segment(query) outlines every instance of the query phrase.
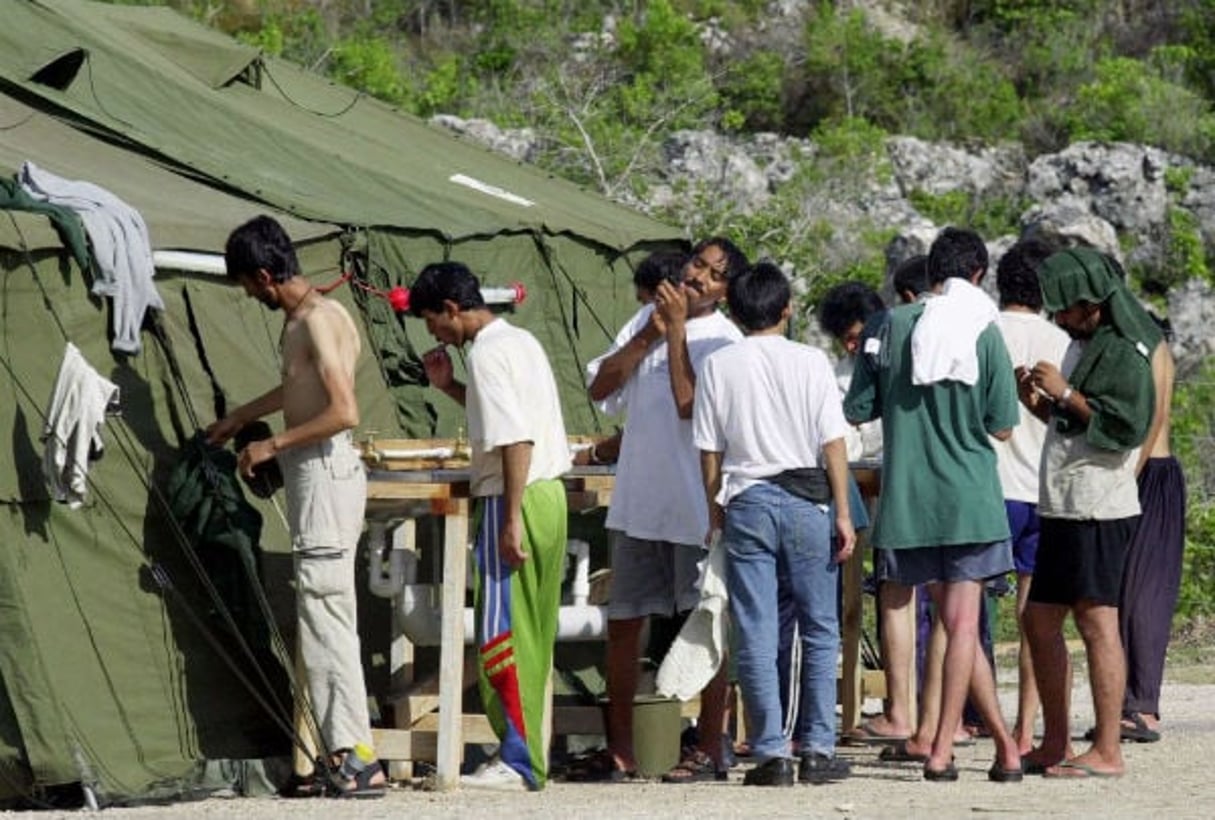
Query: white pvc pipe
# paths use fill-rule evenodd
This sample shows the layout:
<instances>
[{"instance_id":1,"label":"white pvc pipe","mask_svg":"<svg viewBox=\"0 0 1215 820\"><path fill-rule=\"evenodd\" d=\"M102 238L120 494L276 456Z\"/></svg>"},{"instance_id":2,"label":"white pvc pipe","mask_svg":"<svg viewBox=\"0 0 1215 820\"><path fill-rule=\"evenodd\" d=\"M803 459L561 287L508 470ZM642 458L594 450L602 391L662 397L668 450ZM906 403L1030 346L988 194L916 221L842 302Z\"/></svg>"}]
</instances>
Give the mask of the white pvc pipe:
<instances>
[{"instance_id":1,"label":"white pvc pipe","mask_svg":"<svg viewBox=\"0 0 1215 820\"><path fill-rule=\"evenodd\" d=\"M185 251L163 250L153 250L152 255L155 268L194 272L218 274L222 275L226 273L225 258L221 255Z\"/></svg>"},{"instance_id":2,"label":"white pvc pipe","mask_svg":"<svg viewBox=\"0 0 1215 820\"><path fill-rule=\"evenodd\" d=\"M406 584L401 594L400 626L406 637L416 646L439 646L441 642L441 614L439 586L427 584ZM601 640L607 635L607 611L605 606L561 606L558 612L557 640L572 641ZM465 643L470 645L475 639L475 614L473 608L467 607L463 611Z\"/></svg>"},{"instance_id":3,"label":"white pvc pipe","mask_svg":"<svg viewBox=\"0 0 1215 820\"><path fill-rule=\"evenodd\" d=\"M518 300L518 293L515 288L497 287L481 287L482 300L487 304L515 304Z\"/></svg>"},{"instance_id":4,"label":"white pvc pipe","mask_svg":"<svg viewBox=\"0 0 1215 820\"><path fill-rule=\"evenodd\" d=\"M393 530L392 547L385 562L384 554L387 541L387 523L378 521L369 522L368 538L369 556L369 573L368 584L370 592L378 597L393 598L401 592L406 582L407 569L411 580L416 571L416 555L407 549L413 537L413 522L408 520Z\"/></svg>"},{"instance_id":5,"label":"white pvc pipe","mask_svg":"<svg viewBox=\"0 0 1215 820\"><path fill-rule=\"evenodd\" d=\"M572 602L575 607L585 607L588 603L590 587L589 580L589 542L578 540L569 540L567 544L567 554L573 557L575 569L571 592Z\"/></svg>"},{"instance_id":6,"label":"white pvc pipe","mask_svg":"<svg viewBox=\"0 0 1215 820\"><path fill-rule=\"evenodd\" d=\"M405 636L416 646L439 646L441 638L441 601L439 584L413 584L417 566L407 558L414 558L413 553L394 549L392 555L400 554L405 561L402 569L403 585L399 591L398 622ZM589 545L584 541L572 540L567 543L567 552L574 557L573 605L559 607L557 641L602 640L607 632L607 607L588 605L589 589ZM465 642L472 643L475 639L475 622L474 609L466 607L463 611Z\"/></svg>"},{"instance_id":7,"label":"white pvc pipe","mask_svg":"<svg viewBox=\"0 0 1215 820\"><path fill-rule=\"evenodd\" d=\"M454 449L450 447L436 447L432 448L407 449L401 448L381 448L374 451L379 460L402 459L444 459L451 458L454 454Z\"/></svg>"},{"instance_id":8,"label":"white pvc pipe","mask_svg":"<svg viewBox=\"0 0 1215 820\"><path fill-rule=\"evenodd\" d=\"M222 255L197 252L172 250L154 250L152 254L154 266L161 269L224 275L226 271L225 259ZM520 293L513 287L482 287L481 294L485 304L514 304L518 302Z\"/></svg>"}]
</instances>

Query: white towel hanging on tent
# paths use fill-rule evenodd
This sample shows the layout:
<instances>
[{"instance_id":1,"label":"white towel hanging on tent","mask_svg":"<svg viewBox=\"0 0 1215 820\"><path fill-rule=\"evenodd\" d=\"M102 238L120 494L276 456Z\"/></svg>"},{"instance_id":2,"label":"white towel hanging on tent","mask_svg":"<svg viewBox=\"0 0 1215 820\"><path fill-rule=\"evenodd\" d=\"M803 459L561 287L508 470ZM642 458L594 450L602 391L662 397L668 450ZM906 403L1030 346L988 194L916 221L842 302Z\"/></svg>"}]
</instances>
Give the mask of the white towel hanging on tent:
<instances>
[{"instance_id":1,"label":"white towel hanging on tent","mask_svg":"<svg viewBox=\"0 0 1215 820\"><path fill-rule=\"evenodd\" d=\"M43 466L46 479L56 501L65 502L73 509L80 507L87 494L87 478L90 460L99 457L104 447L101 432L107 410L118 405L119 388L96 372L73 344L68 341L54 387L42 435L44 446Z\"/></svg>"}]
</instances>

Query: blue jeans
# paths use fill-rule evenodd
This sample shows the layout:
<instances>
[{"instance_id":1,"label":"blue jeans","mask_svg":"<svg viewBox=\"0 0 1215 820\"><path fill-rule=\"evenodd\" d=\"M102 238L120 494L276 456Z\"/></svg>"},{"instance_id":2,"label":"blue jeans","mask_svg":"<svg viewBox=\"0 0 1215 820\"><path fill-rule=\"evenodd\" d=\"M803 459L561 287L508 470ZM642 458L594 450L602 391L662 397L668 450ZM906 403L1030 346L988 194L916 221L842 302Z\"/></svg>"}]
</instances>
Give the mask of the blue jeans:
<instances>
[{"instance_id":1,"label":"blue jeans","mask_svg":"<svg viewBox=\"0 0 1215 820\"><path fill-rule=\"evenodd\" d=\"M837 568L830 547L831 518L824 509L771 484L760 482L729 501L723 536L728 555L727 581L732 615L738 636L736 651L737 674L748 719L749 742L758 761L790 755L789 738L784 735L777 660L779 639L778 591L787 590L793 600L802 646L801 684L804 709L799 739L803 753L814 752L833 757L835 742L836 667L839 645L837 602Z\"/></svg>"}]
</instances>

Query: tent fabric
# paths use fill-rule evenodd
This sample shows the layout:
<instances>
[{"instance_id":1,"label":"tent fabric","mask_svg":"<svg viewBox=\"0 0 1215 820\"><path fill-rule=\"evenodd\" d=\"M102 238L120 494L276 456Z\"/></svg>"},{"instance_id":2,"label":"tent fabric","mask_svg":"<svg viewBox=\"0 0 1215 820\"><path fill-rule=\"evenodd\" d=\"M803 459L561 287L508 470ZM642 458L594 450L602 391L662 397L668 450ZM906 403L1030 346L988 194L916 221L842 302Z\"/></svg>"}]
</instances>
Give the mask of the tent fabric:
<instances>
[{"instance_id":1,"label":"tent fabric","mask_svg":"<svg viewBox=\"0 0 1215 820\"><path fill-rule=\"evenodd\" d=\"M390 266L368 272L375 287L408 284L424 264L442 259L464 260L490 286L522 281L532 294L561 278L562 298L526 303L517 312L518 321L534 331L555 361L569 430L592 433L606 425L586 399L577 364L600 353L633 310L630 270L649 250L685 244L673 229L534 168L502 158L365 96L235 43L164 8L143 8L68 0L0 0L6 23L0 30L0 87L39 107L53 107L91 131L130 145L164 163L302 218L339 224L367 235L361 241ZM373 340L388 384L398 408L397 430L407 435L453 434L460 414L449 403L426 397L415 352L432 344L417 323L405 321ZM49 59L75 50L84 52L84 61L63 88L32 79Z\"/></svg>"},{"instance_id":2,"label":"tent fabric","mask_svg":"<svg viewBox=\"0 0 1215 820\"><path fill-rule=\"evenodd\" d=\"M393 436L454 435L463 411L425 385L417 354L433 344L420 322L395 315L376 293L410 281L426 263L446 259L463 260L491 286L521 281L530 295L511 319L535 332L553 360L570 431L592 432L606 425L586 400L582 369L634 310L631 270L649 251L687 246L675 230L539 171L503 158L196 24L170 10L66 0L0 0L0 176L30 160L60 176L99 184L141 211L155 249L220 254L231 228L259 213L271 213L293 237L304 274L319 287L356 275L330 293L360 319L365 348L356 376L362 432ZM14 456L0 462L0 703L0 801L64 784L89 783L107 800L127 801L192 793L215 762L286 754L290 740L248 693L239 665L200 616L215 605L188 561L190 540L170 513L163 491L191 436L214 417L215 396L204 355L226 402L235 406L277 381L280 319L215 274L157 270L165 309L145 322L143 351L134 357L109 350L107 303L89 294L87 273L45 215L0 208L0 429ZM62 346L68 339L123 392L124 416L107 424L107 454L90 470L90 502L75 512L51 502L42 478L37 437ZM260 568L277 624L292 624L290 548L284 522L272 502L250 498L263 520ZM390 618L384 601L360 601L366 663Z\"/></svg>"}]
</instances>

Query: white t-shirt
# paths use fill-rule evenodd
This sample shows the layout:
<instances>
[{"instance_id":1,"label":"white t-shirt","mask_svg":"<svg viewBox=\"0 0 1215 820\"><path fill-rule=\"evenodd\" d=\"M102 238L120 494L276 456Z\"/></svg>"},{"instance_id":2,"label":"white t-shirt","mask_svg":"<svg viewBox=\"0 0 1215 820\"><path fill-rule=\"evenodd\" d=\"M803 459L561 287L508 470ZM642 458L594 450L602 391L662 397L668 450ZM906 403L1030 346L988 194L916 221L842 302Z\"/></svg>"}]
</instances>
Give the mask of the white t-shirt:
<instances>
[{"instance_id":1,"label":"white t-shirt","mask_svg":"<svg viewBox=\"0 0 1215 820\"><path fill-rule=\"evenodd\" d=\"M1075 520L1114 520L1138 515L1141 511L1135 474L1140 448L1120 452L1093 447L1084 433L1068 436L1059 435L1052 423L1047 430L1040 470L1040 485L1039 516ZM1061 372L1069 378L1082 356L1085 343L1078 340L1070 343L1062 363Z\"/></svg>"},{"instance_id":2,"label":"white t-shirt","mask_svg":"<svg viewBox=\"0 0 1215 820\"><path fill-rule=\"evenodd\" d=\"M541 345L531 333L498 318L481 328L469 346L466 361L468 380L465 399L471 460L471 492L473 496L494 496L504 492L502 461L498 447L528 441L533 445L527 483L559 477L570 469L571 458L556 385L548 359Z\"/></svg>"},{"instance_id":3,"label":"white t-shirt","mask_svg":"<svg viewBox=\"0 0 1215 820\"><path fill-rule=\"evenodd\" d=\"M670 383L668 351L664 340L655 344L622 387L599 404L601 411L611 414L627 413L612 499L605 525L638 539L702 546L709 520L699 465L699 454L692 442L692 420L679 419ZM742 338L740 330L725 316L716 312L687 322L687 345L693 371L698 378L706 358L713 352ZM628 343L648 323L653 307L644 305L621 330L609 351L587 366L592 381L602 361Z\"/></svg>"},{"instance_id":4,"label":"white t-shirt","mask_svg":"<svg viewBox=\"0 0 1215 820\"><path fill-rule=\"evenodd\" d=\"M717 501L723 505L755 483L788 469L822 466L821 451L824 443L844 437L849 430L829 359L821 350L774 335L748 336L743 341L709 356L698 379L694 410L694 443L699 450L722 452L723 482Z\"/></svg>"},{"instance_id":5,"label":"white t-shirt","mask_svg":"<svg viewBox=\"0 0 1215 820\"><path fill-rule=\"evenodd\" d=\"M1047 430L1047 425L1021 404L1019 410L1019 423L1006 441L992 440L998 459L998 471L1005 499L1035 504L1039 501L1039 473L1042 450ZM997 322L1014 367L1021 366L1032 368L1038 361L1046 361L1059 366L1071 340L1063 330L1039 314L1007 310L1000 313Z\"/></svg>"},{"instance_id":6,"label":"white t-shirt","mask_svg":"<svg viewBox=\"0 0 1215 820\"><path fill-rule=\"evenodd\" d=\"M845 437L845 441L848 461L853 462L865 460L881 460L883 443L881 421L878 419L858 425L850 425ZM845 355L834 364L834 375L841 399L847 394L855 367L855 357Z\"/></svg>"}]
</instances>

